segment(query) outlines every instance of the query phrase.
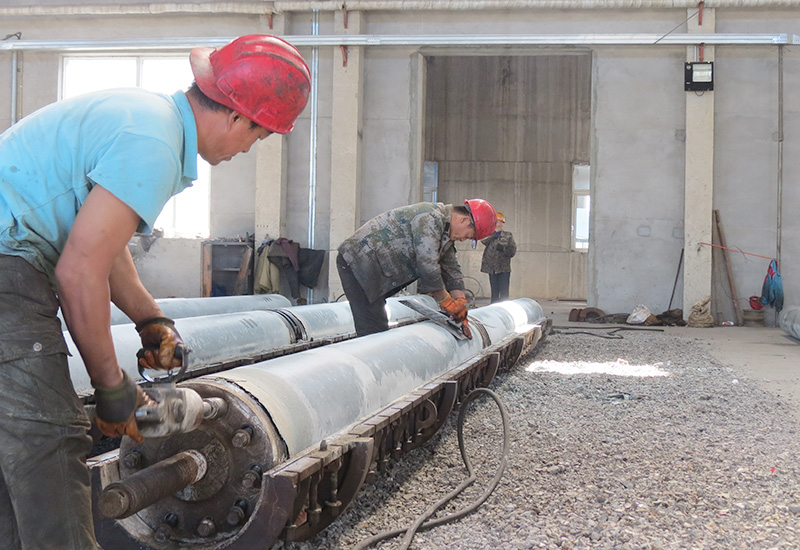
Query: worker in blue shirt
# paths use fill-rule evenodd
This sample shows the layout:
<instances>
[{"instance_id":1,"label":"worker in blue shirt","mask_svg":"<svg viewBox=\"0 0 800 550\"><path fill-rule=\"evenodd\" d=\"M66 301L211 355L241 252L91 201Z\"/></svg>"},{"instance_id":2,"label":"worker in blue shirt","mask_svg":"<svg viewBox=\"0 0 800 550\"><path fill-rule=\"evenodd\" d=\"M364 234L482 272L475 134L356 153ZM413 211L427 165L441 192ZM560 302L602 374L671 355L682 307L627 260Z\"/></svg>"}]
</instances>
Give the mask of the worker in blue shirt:
<instances>
[{"instance_id":1,"label":"worker in blue shirt","mask_svg":"<svg viewBox=\"0 0 800 550\"><path fill-rule=\"evenodd\" d=\"M90 448L89 421L70 381L66 347L57 313L59 306L94 386L98 427L108 436L125 435L142 440L133 415L136 408L150 400L118 366L110 330L110 300L134 321L147 352L142 366L165 369L177 366L174 354L182 339L139 280L127 243L136 231L148 233L166 201L197 178L197 154L214 166L250 149L255 142L274 133L288 133L307 102L310 85L309 70L296 48L275 37L249 34L221 48L195 48L189 56L195 81L188 90L171 96L132 89L98 92L51 104L28 116L0 135L0 537L4 548L39 548L88 549L97 547L92 524L90 486L85 461Z\"/></svg>"}]
</instances>

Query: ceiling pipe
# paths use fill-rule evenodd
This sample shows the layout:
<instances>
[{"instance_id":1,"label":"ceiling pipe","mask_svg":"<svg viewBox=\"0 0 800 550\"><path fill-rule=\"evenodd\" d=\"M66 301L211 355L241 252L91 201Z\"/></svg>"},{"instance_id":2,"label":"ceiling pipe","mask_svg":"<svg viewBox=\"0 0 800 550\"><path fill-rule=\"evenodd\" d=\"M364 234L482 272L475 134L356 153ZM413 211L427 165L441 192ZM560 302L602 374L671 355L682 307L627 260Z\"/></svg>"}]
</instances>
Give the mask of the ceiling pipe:
<instances>
[{"instance_id":1,"label":"ceiling pipe","mask_svg":"<svg viewBox=\"0 0 800 550\"><path fill-rule=\"evenodd\" d=\"M651 45L664 46L731 45L766 45L771 46L800 44L800 36L786 33L766 34L687 34L620 34L551 34L423 35L289 35L282 37L296 47L313 46L563 46L620 46L624 45L645 46ZM236 37L206 37L176 38L163 38L100 40L34 40L0 41L0 50L17 51L101 52L118 51L187 51L198 46L223 46Z\"/></svg>"},{"instance_id":2,"label":"ceiling pipe","mask_svg":"<svg viewBox=\"0 0 800 550\"><path fill-rule=\"evenodd\" d=\"M181 2L81 5L28 5L8 6L0 8L0 17L53 16L96 16L186 14L227 14L264 15L290 12L337 11L345 8L350 11L441 11L468 10L581 9L589 10L628 9L689 9L697 7L697 0L475 0L324 0L281 1L271 2L205 2L201 3ZM791 8L800 6L800 0L707 0L703 6L708 8Z\"/></svg>"},{"instance_id":3,"label":"ceiling pipe","mask_svg":"<svg viewBox=\"0 0 800 550\"><path fill-rule=\"evenodd\" d=\"M689 9L698 7L698 0L515 0L319 0L277 0L273 2L273 13L299 11L320 10L337 11L345 7L349 11L415 11L426 10L451 11L529 9L585 9L589 10L608 9ZM799 0L705 0L704 8L741 8L754 7L761 8L796 7L800 4Z\"/></svg>"},{"instance_id":4,"label":"ceiling pipe","mask_svg":"<svg viewBox=\"0 0 800 550\"><path fill-rule=\"evenodd\" d=\"M262 2L212 2L208 3L174 2L172 3L140 3L118 4L74 5L31 5L9 6L0 8L0 17L59 16L108 16L131 15L191 14L228 14L265 15L270 12L268 3Z\"/></svg>"}]
</instances>

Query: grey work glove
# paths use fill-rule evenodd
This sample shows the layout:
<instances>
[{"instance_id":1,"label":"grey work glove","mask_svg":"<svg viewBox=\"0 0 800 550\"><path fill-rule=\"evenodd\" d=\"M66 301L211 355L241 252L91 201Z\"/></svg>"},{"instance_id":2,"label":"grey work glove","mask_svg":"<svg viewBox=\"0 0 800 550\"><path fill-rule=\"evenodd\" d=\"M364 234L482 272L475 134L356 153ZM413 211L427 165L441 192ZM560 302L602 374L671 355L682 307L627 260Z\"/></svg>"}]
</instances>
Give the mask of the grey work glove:
<instances>
[{"instance_id":1,"label":"grey work glove","mask_svg":"<svg viewBox=\"0 0 800 550\"><path fill-rule=\"evenodd\" d=\"M140 389L123 370L123 379L121 383L115 386L107 387L92 385L95 389L94 395L96 406L96 423L98 427L105 435L112 437L123 435L127 435L139 443L143 439L135 420L135 410L141 406L153 403L151 399Z\"/></svg>"}]
</instances>

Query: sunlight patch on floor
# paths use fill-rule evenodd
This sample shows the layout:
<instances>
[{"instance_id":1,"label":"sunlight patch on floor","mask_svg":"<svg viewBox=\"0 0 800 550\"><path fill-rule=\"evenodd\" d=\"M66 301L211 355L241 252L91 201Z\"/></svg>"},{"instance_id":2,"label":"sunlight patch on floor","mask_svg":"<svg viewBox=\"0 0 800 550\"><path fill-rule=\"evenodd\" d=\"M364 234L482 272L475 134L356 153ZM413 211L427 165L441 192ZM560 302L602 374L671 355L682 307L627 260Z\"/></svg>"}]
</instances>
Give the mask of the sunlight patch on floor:
<instances>
[{"instance_id":1,"label":"sunlight patch on floor","mask_svg":"<svg viewBox=\"0 0 800 550\"><path fill-rule=\"evenodd\" d=\"M568 375L583 374L600 374L631 377L660 377L669 376L670 372L663 370L663 363L638 365L632 364L622 358L612 362L587 362L583 361L571 362L566 362L550 360L536 361L527 366L526 371L531 372L551 372Z\"/></svg>"}]
</instances>

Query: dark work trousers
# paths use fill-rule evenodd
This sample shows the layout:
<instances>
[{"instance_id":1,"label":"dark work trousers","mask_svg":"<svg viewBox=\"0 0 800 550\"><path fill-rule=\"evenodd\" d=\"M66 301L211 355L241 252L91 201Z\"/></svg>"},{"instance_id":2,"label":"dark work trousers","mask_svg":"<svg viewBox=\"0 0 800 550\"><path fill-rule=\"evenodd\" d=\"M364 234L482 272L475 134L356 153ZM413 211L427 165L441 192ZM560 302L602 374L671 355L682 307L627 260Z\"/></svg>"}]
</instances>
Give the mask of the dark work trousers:
<instances>
[{"instance_id":1,"label":"dark work trousers","mask_svg":"<svg viewBox=\"0 0 800 550\"><path fill-rule=\"evenodd\" d=\"M337 268L344 291L350 305L357 336L363 336L388 330L388 319L385 307L386 305L385 297L381 297L373 302L369 301L366 294L347 263L341 255L337 255Z\"/></svg>"},{"instance_id":2,"label":"dark work trousers","mask_svg":"<svg viewBox=\"0 0 800 550\"><path fill-rule=\"evenodd\" d=\"M502 273L489 274L490 285L491 289L491 303L494 303L507 300L509 296L510 272L504 272Z\"/></svg>"},{"instance_id":3,"label":"dark work trousers","mask_svg":"<svg viewBox=\"0 0 800 550\"><path fill-rule=\"evenodd\" d=\"M96 550L91 510L90 478L86 465L86 457L91 448L91 439L87 434L90 424L70 379L64 340L60 323L57 317L58 302L46 277L21 258L0 255L0 473L0 545L5 549L33 549Z\"/></svg>"}]
</instances>

